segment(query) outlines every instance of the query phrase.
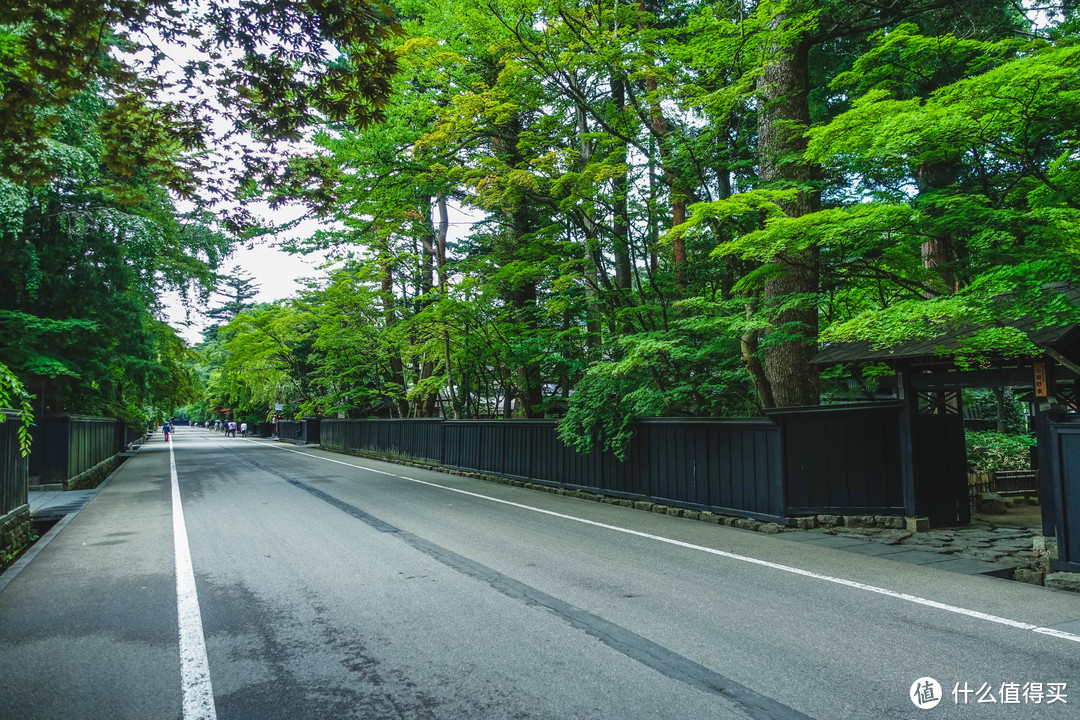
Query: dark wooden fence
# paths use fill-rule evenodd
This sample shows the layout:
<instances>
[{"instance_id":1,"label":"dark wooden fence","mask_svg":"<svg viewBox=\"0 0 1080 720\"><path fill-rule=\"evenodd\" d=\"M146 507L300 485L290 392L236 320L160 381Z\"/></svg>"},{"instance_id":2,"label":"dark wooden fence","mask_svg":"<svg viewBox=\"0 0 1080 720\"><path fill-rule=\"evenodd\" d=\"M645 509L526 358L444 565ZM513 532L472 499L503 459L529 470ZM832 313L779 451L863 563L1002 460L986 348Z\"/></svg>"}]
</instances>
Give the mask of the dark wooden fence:
<instances>
[{"instance_id":1,"label":"dark wooden fence","mask_svg":"<svg viewBox=\"0 0 1080 720\"><path fill-rule=\"evenodd\" d=\"M17 413L0 409L4 422L0 423L0 521L13 512L27 505L28 499L28 480L29 464L27 458L23 457L20 451L18 434L19 420Z\"/></svg>"},{"instance_id":2,"label":"dark wooden fence","mask_svg":"<svg viewBox=\"0 0 1080 720\"><path fill-rule=\"evenodd\" d=\"M305 418L297 420L278 420L278 439L285 441L303 444L320 444L320 436L321 418Z\"/></svg>"},{"instance_id":3,"label":"dark wooden fence","mask_svg":"<svg viewBox=\"0 0 1080 720\"><path fill-rule=\"evenodd\" d=\"M279 440L291 442L302 442L302 425L301 421L295 420L279 420L277 424L277 436Z\"/></svg>"},{"instance_id":4,"label":"dark wooden fence","mask_svg":"<svg viewBox=\"0 0 1080 720\"><path fill-rule=\"evenodd\" d=\"M843 406L777 411L771 412L769 416L779 424L783 443L785 497L788 515L835 514L863 515L868 514L905 515L900 433L902 406L889 404L859 406Z\"/></svg>"},{"instance_id":5,"label":"dark wooden fence","mask_svg":"<svg viewBox=\"0 0 1080 720\"><path fill-rule=\"evenodd\" d=\"M443 421L438 419L394 420L333 420L323 418L320 427L320 443L322 447L346 451L357 450L392 456L399 456L443 463Z\"/></svg>"},{"instance_id":6,"label":"dark wooden fence","mask_svg":"<svg viewBox=\"0 0 1080 720\"><path fill-rule=\"evenodd\" d=\"M638 422L626 462L598 449L584 455L566 446L558 439L555 420L321 420L321 446L345 452L359 451L425 460L451 468L600 493L610 496L654 501L773 521L809 514L905 514L900 458L900 424L902 408L893 404L776 412L762 419L647 419Z\"/></svg>"},{"instance_id":7,"label":"dark wooden fence","mask_svg":"<svg viewBox=\"0 0 1080 720\"><path fill-rule=\"evenodd\" d=\"M770 519L781 519L785 516L783 490L780 428L767 419L758 420L650 419L639 423L629 459L636 474L635 488L651 497L683 505Z\"/></svg>"},{"instance_id":8,"label":"dark wooden fence","mask_svg":"<svg viewBox=\"0 0 1080 720\"><path fill-rule=\"evenodd\" d=\"M113 418L67 415L47 417L39 421L32 430L33 438L29 467L30 482L35 485L64 483L123 451L128 443L140 436L138 432L130 429L122 422Z\"/></svg>"},{"instance_id":9,"label":"dark wooden fence","mask_svg":"<svg viewBox=\"0 0 1080 720\"><path fill-rule=\"evenodd\" d=\"M980 473L968 473L969 496L973 507L977 507L980 496L984 493L993 492L1004 495L1021 495L1028 499L1038 495L1037 470L1013 470L1011 471L996 471Z\"/></svg>"}]
</instances>

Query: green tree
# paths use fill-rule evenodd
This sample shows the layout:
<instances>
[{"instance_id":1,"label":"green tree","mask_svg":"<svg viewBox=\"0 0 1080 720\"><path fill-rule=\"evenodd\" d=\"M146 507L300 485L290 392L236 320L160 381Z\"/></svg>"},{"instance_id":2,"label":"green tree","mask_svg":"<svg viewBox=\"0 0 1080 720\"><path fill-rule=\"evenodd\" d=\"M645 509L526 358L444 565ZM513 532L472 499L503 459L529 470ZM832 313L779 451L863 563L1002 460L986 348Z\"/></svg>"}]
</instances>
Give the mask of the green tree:
<instances>
[{"instance_id":1,"label":"green tree","mask_svg":"<svg viewBox=\"0 0 1080 720\"><path fill-rule=\"evenodd\" d=\"M238 265L234 265L228 273L217 277L218 297L223 301L221 305L208 311L207 315L216 320L229 322L245 310L254 307L254 303L249 302L258 295L259 284L254 281L254 277Z\"/></svg>"},{"instance_id":2,"label":"green tree","mask_svg":"<svg viewBox=\"0 0 1080 720\"><path fill-rule=\"evenodd\" d=\"M220 331L224 359L212 388L217 393L220 406L231 408L236 413L262 410L263 415L277 403L289 404L300 413L313 413L324 409L313 386L315 365L311 362L315 329L310 315L291 303L281 303L256 307L240 314Z\"/></svg>"},{"instance_id":3,"label":"green tree","mask_svg":"<svg viewBox=\"0 0 1080 720\"><path fill-rule=\"evenodd\" d=\"M398 31L389 6L374 0L324 0L317 2L212 3L202 8L169 0L34 0L5 5L0 13L0 133L0 171L7 179L40 183L56 176L48 148L68 103L85 92L105 87L114 103L97 120L106 165L118 173L146 172L164 185L189 196L201 185L205 194L231 189L205 181L208 170L197 154L214 148L242 159L241 167L220 162L217 168L252 175L272 173L275 142L297 140L314 120L325 117L365 125L381 119L395 65L394 57L382 44ZM271 152L263 153L252 140L264 143ZM183 56L174 49L180 44L187 48Z\"/></svg>"},{"instance_id":4,"label":"green tree","mask_svg":"<svg viewBox=\"0 0 1080 720\"><path fill-rule=\"evenodd\" d=\"M188 295L208 292L215 264L230 242L210 225L206 216L180 214L166 191L145 172L122 176L105 167L97 120L111 107L102 94L84 93L69 103L52 135L49 151L56 179L45 187L0 180L0 261L6 270L0 277L0 352L10 367L37 395L42 412L83 412L114 415L141 425L151 405L186 401L192 388L184 375L183 346L169 327L155 319L158 292L172 288Z\"/></svg>"},{"instance_id":5,"label":"green tree","mask_svg":"<svg viewBox=\"0 0 1080 720\"><path fill-rule=\"evenodd\" d=\"M1075 30L1067 21L1034 38L1034 25L1010 2L776 0L748 3L585 3L562 0L500 0L480 9L446 1L396 4L407 37L393 41L398 68L384 125L358 130L343 122L324 125L309 156L294 158L270 194L274 203L296 202L335 223L294 249L331 249L353 264L291 308L309 319L313 392L337 412L427 415L439 397L447 415L509 415L510 400L522 415L565 415L564 436L587 444L597 431L616 450L634 418L647 414L748 414L773 406L818 403L818 378L809 361L820 342L862 337L884 344L933 335L965 318L987 327L969 340L967 355L1031 352L1013 320L1068 321L1072 311L1044 281L1075 277ZM471 227L449 234L448 201L468 211Z\"/></svg>"},{"instance_id":6,"label":"green tree","mask_svg":"<svg viewBox=\"0 0 1080 720\"><path fill-rule=\"evenodd\" d=\"M868 266L867 258L900 254L923 259L922 267L902 274L884 268L877 278L890 302L864 302L860 312L829 327L829 339L869 338L881 345L937 336L947 329L969 328L959 355L977 358L986 354L1029 355L1047 351L1034 345L1017 326L1075 323L1078 309L1065 302L1050 283L1075 279L1078 259L1070 238L1076 231L1080 208L1075 180L1077 48L1072 38L982 41L951 37L928 38L911 25L877 37L876 47L840 83L854 83L860 93L849 111L814 134L810 152L841 172L862 174L862 181L851 188L861 199L819 225L824 231L852 238L846 263ZM945 65L967 69L960 78L911 97L912 77L922 77ZM863 80L856 73L878 67ZM917 187L917 194L905 193L903 187Z\"/></svg>"}]
</instances>

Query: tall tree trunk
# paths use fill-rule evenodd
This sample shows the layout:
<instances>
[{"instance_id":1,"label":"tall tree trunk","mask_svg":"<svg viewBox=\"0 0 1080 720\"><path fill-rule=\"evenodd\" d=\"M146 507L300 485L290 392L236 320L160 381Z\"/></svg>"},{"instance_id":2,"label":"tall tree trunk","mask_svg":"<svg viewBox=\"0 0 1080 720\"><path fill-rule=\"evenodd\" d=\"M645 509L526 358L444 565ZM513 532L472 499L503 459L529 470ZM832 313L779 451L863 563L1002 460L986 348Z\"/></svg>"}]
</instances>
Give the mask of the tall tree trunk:
<instances>
[{"instance_id":1,"label":"tall tree trunk","mask_svg":"<svg viewBox=\"0 0 1080 720\"><path fill-rule=\"evenodd\" d=\"M600 247L599 227L593 216L586 212L580 212L580 224L585 234L586 253L590 264L590 286L587 290L586 313L586 323L587 331L586 340L589 363L599 359L602 353L602 321L603 311L600 296L600 288L607 285L606 269L603 265ZM592 161L594 153L593 141L586 139L589 132L587 109L578 103L575 110L578 138L579 170L584 171ZM577 96L581 96L576 75L570 74L570 84Z\"/></svg>"},{"instance_id":2,"label":"tall tree trunk","mask_svg":"<svg viewBox=\"0 0 1080 720\"><path fill-rule=\"evenodd\" d=\"M649 71L646 75L646 85L649 95L650 118L653 134L656 138L661 160L670 194L672 217L671 228L677 227L686 222L686 206L689 195L689 188L683 178L673 170L674 162L671 133L657 96L658 84L655 72ZM680 290L685 287L685 263L687 258L684 238L680 235L673 240L673 260L676 277L676 283ZM638 10L642 13L647 13L645 2L641 0ZM646 54L652 62L654 54L651 50L646 50ZM639 30L644 30L644 22L639 19Z\"/></svg>"},{"instance_id":3,"label":"tall tree trunk","mask_svg":"<svg viewBox=\"0 0 1080 720\"><path fill-rule=\"evenodd\" d=\"M392 259L389 250L384 241L383 245L380 249L380 266L382 270L381 285L381 296L383 307L385 328L389 329L397 323L397 316L394 304ZM400 417L407 417L409 411L408 404L404 397L406 388L404 373L404 365L400 356L395 353L391 352L389 358L391 373L391 383L395 386L395 396L392 401L391 414Z\"/></svg>"},{"instance_id":4,"label":"tall tree trunk","mask_svg":"<svg viewBox=\"0 0 1080 720\"><path fill-rule=\"evenodd\" d=\"M913 173L919 192L916 203L930 222L940 219L944 213L942 209L931 202L923 203L921 201L953 183L959 175L957 164L946 160L936 162L924 162L916 167ZM941 284L948 292L958 292L959 286L956 275L951 268L956 257L952 234L948 231L941 228L927 233L927 238L921 246L921 258L924 267L935 272L941 280ZM924 293L924 297L931 298L939 293L928 289Z\"/></svg>"},{"instance_id":5,"label":"tall tree trunk","mask_svg":"<svg viewBox=\"0 0 1080 720\"><path fill-rule=\"evenodd\" d=\"M424 196L419 201L418 214L423 218L419 235L420 249L417 260L417 270L418 274L416 307L418 312L434 302L433 273L436 253L437 233L433 220L434 200L431 196ZM437 413L438 393L427 392L415 399L413 406L413 416L418 417L432 417ZM433 375L435 366L430 356L423 352L414 353L415 375L418 382L423 382ZM425 348L427 338L412 336L410 345L414 348Z\"/></svg>"},{"instance_id":6,"label":"tall tree trunk","mask_svg":"<svg viewBox=\"0 0 1080 720\"><path fill-rule=\"evenodd\" d=\"M769 409L776 406L775 400L772 394L772 388L760 359L758 335L754 332L750 332L740 336L740 346L742 363L750 376L762 408ZM758 302L752 298L746 305L746 314L749 319L756 311Z\"/></svg>"},{"instance_id":7,"label":"tall tree trunk","mask_svg":"<svg viewBox=\"0 0 1080 720\"><path fill-rule=\"evenodd\" d=\"M441 194L436 197L436 207L438 215L438 223L436 231L436 269L438 277L438 289L440 297L445 300L447 296L448 282L446 264L446 245L449 226L448 213L445 195ZM462 405L456 389L452 363L451 344L449 331L444 324L443 331L445 373L451 408L451 416L456 419L462 417Z\"/></svg>"},{"instance_id":8,"label":"tall tree trunk","mask_svg":"<svg viewBox=\"0 0 1080 720\"><path fill-rule=\"evenodd\" d=\"M433 273L436 256L437 230L432 217L434 208L435 199L429 196L422 197L418 210L423 216L419 237L421 244L421 251L418 266L419 276L418 289L421 295L420 302L425 306L432 302L431 293L434 287Z\"/></svg>"},{"instance_id":9,"label":"tall tree trunk","mask_svg":"<svg viewBox=\"0 0 1080 720\"><path fill-rule=\"evenodd\" d=\"M996 426L996 432L1000 434L1004 434L1008 432L1008 419L1006 393L1006 387L993 387L991 389L995 404Z\"/></svg>"},{"instance_id":10,"label":"tall tree trunk","mask_svg":"<svg viewBox=\"0 0 1080 720\"><path fill-rule=\"evenodd\" d=\"M810 122L808 100L809 78L809 41L797 41L788 46L772 48L773 56L757 84L761 102L758 123L760 178L764 185L801 185L799 195L792 201L783 204L782 208L789 217L801 217L820 209L820 190L813 189L820 175L819 168L802 160L806 145L804 133ZM817 371L809 364L816 351L818 328L818 312L815 306L776 310L772 316L774 342L765 353L763 367L775 404L781 407L816 405L819 401ZM812 246L802 251L779 254L772 259L781 272L766 282L763 293L765 310L780 306L793 295L817 293L819 288L818 247ZM773 28L780 29L786 18L778 15Z\"/></svg>"},{"instance_id":11,"label":"tall tree trunk","mask_svg":"<svg viewBox=\"0 0 1080 720\"><path fill-rule=\"evenodd\" d=\"M628 207L629 179L627 170L619 173L613 181L613 251L615 270L615 285L623 294L632 288L632 270L630 261ZM611 92L615 113L621 116L626 104L624 81L621 75L613 74L611 81ZM627 145L623 140L619 145L617 161L624 165L628 165L628 150Z\"/></svg>"},{"instance_id":12,"label":"tall tree trunk","mask_svg":"<svg viewBox=\"0 0 1080 720\"><path fill-rule=\"evenodd\" d=\"M517 410L519 416L529 418L538 417L543 400L540 364L532 357L517 361L516 376L516 383L511 386L516 392L519 403ZM539 311L537 304L537 289L535 283L522 283L510 293L510 300L516 322L523 323L527 328L537 328L537 315Z\"/></svg>"},{"instance_id":13,"label":"tall tree trunk","mask_svg":"<svg viewBox=\"0 0 1080 720\"><path fill-rule=\"evenodd\" d=\"M646 237L646 245L649 259L648 265L651 278L658 270L658 257L656 249L659 233L657 211L657 183L655 161L655 151L656 143L655 138L650 136L649 141L649 154L647 162L648 170L647 232Z\"/></svg>"},{"instance_id":14,"label":"tall tree trunk","mask_svg":"<svg viewBox=\"0 0 1080 720\"><path fill-rule=\"evenodd\" d=\"M437 249L436 259L439 289L445 298L447 290L447 271L446 266L447 260L446 247L449 225L446 195L440 194L437 198L436 204L439 218L437 233Z\"/></svg>"},{"instance_id":15,"label":"tall tree trunk","mask_svg":"<svg viewBox=\"0 0 1080 720\"><path fill-rule=\"evenodd\" d=\"M603 351L603 317L602 308L596 297L596 290L599 286L599 270L594 262L590 266L591 275L590 280L592 287L588 290L589 296L586 306L586 347L587 359L589 363L599 360Z\"/></svg>"},{"instance_id":16,"label":"tall tree trunk","mask_svg":"<svg viewBox=\"0 0 1080 720\"><path fill-rule=\"evenodd\" d=\"M514 360L514 382L507 382L505 387L513 389L518 400L517 413L523 417L537 417L542 403L541 368L537 358L531 356ZM532 224L530 209L523 200L519 200L503 211L507 214L505 229L494 250L502 262L509 263L527 258L525 244ZM510 307L511 322L524 329L525 334L531 334L539 331L539 315L537 287L534 281L519 279L504 293ZM490 139L496 155L503 159L509 168L518 168L523 162L518 146L523 129L520 118L514 117L497 127Z\"/></svg>"}]
</instances>

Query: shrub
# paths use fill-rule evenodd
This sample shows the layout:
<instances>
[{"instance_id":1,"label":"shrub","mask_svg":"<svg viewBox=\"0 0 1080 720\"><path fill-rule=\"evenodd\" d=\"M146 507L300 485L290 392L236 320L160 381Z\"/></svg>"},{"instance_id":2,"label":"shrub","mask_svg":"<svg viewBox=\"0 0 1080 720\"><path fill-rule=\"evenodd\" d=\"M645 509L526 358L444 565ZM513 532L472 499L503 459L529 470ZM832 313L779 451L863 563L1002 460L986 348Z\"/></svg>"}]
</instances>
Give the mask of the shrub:
<instances>
[{"instance_id":1,"label":"shrub","mask_svg":"<svg viewBox=\"0 0 1080 720\"><path fill-rule=\"evenodd\" d=\"M1028 435L1009 435L992 432L967 432L966 437L967 459L969 472L989 472L1001 470L1030 470L1030 448L1036 444L1035 438Z\"/></svg>"}]
</instances>

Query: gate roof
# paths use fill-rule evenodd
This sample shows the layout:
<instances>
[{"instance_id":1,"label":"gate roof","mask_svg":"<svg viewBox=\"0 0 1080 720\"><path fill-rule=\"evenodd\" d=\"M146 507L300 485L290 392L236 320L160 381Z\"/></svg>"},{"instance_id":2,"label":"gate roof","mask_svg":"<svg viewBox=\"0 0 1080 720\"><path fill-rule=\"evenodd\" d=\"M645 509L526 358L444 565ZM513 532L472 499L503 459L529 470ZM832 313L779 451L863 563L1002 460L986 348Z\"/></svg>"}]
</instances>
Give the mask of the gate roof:
<instances>
[{"instance_id":1,"label":"gate roof","mask_svg":"<svg viewBox=\"0 0 1080 720\"><path fill-rule=\"evenodd\" d=\"M920 362L952 362L950 351L960 350L963 340L988 326L984 325L968 324L944 331L933 338L917 340L897 345L881 347L868 340L864 340L831 344L821 349L812 360L814 365L825 366L854 362L883 362L891 364L910 364ZM1080 359L1080 325L1068 324L1038 327L1036 317L1022 317L1004 322L1023 331L1032 343L1038 346L1052 348L1075 361ZM1080 283L1058 283L1048 287L1080 307ZM1016 363L1016 358L1009 358L1010 362Z\"/></svg>"}]
</instances>

